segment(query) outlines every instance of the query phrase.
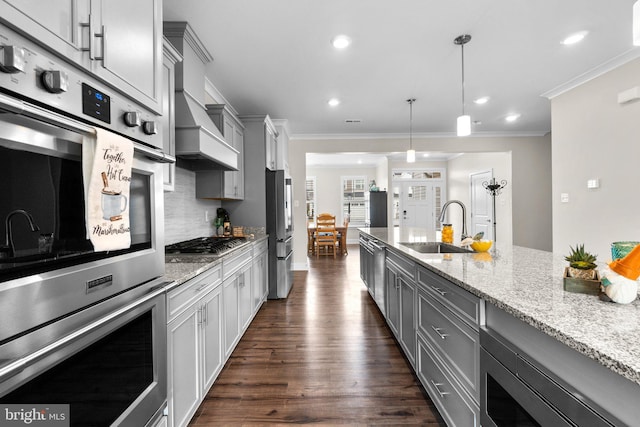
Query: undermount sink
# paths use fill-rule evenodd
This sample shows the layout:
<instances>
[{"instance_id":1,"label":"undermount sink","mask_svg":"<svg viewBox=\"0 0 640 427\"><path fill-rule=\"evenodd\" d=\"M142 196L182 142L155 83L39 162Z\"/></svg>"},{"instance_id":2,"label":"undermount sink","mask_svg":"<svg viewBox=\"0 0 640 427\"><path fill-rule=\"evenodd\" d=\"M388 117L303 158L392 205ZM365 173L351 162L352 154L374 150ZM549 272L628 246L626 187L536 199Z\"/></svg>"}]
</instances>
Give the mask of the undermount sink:
<instances>
[{"instance_id":1,"label":"undermount sink","mask_svg":"<svg viewBox=\"0 0 640 427\"><path fill-rule=\"evenodd\" d=\"M400 242L399 244L403 246L407 247L417 252L424 253L467 253L472 252L471 250L457 246L440 242Z\"/></svg>"}]
</instances>

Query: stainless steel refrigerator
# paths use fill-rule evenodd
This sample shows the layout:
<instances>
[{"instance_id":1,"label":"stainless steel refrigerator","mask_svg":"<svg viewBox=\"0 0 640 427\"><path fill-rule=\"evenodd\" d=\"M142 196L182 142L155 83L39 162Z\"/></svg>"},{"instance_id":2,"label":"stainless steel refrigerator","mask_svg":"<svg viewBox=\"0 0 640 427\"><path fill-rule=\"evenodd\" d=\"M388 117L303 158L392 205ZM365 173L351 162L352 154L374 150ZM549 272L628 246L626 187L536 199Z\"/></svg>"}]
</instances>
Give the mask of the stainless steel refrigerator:
<instances>
[{"instance_id":1,"label":"stainless steel refrigerator","mask_svg":"<svg viewBox=\"0 0 640 427\"><path fill-rule=\"evenodd\" d=\"M286 176L283 170L271 171L267 169L266 174L267 217L266 230L269 235L269 299L287 298L293 283L292 258L292 237L293 229L292 206L292 182L290 177Z\"/></svg>"}]
</instances>

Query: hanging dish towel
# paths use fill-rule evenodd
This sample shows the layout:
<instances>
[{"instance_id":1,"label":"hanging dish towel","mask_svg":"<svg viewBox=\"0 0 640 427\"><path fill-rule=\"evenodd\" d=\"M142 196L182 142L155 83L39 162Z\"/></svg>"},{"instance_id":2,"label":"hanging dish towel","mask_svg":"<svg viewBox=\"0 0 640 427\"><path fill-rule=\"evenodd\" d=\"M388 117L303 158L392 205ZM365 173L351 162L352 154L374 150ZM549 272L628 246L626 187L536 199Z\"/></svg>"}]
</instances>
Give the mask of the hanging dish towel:
<instances>
[{"instance_id":1,"label":"hanging dish towel","mask_svg":"<svg viewBox=\"0 0 640 427\"><path fill-rule=\"evenodd\" d=\"M92 243L96 252L106 251L129 248L131 244L129 213L129 192L134 149L132 141L102 129L96 129L96 137L85 137L83 144L83 174L86 205L85 209L86 217L87 237Z\"/></svg>"}]
</instances>

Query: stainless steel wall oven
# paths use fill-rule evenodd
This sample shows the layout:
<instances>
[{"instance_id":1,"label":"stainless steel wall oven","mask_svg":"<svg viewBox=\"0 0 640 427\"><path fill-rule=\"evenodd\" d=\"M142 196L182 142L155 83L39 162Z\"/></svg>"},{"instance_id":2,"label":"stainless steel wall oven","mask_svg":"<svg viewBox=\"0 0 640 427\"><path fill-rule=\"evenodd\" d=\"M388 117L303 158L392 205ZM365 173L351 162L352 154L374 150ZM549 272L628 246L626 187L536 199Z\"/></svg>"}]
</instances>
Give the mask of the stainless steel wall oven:
<instances>
[{"instance_id":1,"label":"stainless steel wall oven","mask_svg":"<svg viewBox=\"0 0 640 427\"><path fill-rule=\"evenodd\" d=\"M0 204L0 405L11 403L70 404L71 426L145 426L161 414L166 401L166 338L165 299L162 278L164 271L164 216L162 163L175 160L155 147L162 145L161 136L155 134L157 115L93 76L68 64L35 41L0 23ZM82 145L99 127L130 139L135 147L128 207L130 216L131 246L121 250L97 252L86 237L82 164Z\"/></svg>"}]
</instances>

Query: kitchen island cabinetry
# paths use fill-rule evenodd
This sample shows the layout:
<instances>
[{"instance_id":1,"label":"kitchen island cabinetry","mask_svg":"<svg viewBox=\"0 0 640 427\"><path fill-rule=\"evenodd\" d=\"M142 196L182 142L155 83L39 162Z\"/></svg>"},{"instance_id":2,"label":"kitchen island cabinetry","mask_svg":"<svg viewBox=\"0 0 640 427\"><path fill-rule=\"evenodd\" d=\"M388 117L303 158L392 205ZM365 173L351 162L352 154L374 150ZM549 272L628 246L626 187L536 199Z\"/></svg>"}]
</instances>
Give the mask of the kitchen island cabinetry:
<instances>
[{"instance_id":1,"label":"kitchen island cabinetry","mask_svg":"<svg viewBox=\"0 0 640 427\"><path fill-rule=\"evenodd\" d=\"M412 366L415 367L416 338L415 317L416 286L414 276L415 264L390 251L387 254L385 269L385 277L387 301L387 322L399 342Z\"/></svg>"},{"instance_id":2,"label":"kitchen island cabinetry","mask_svg":"<svg viewBox=\"0 0 640 427\"><path fill-rule=\"evenodd\" d=\"M195 412L222 367L222 326L221 263L206 272L168 293L168 365L169 411L170 423L173 427L186 425Z\"/></svg>"},{"instance_id":3,"label":"kitchen island cabinetry","mask_svg":"<svg viewBox=\"0 0 640 427\"><path fill-rule=\"evenodd\" d=\"M429 393L444 419L451 425L464 425L475 426L479 425L479 407L480 373L479 364L480 348L478 328L479 328L481 303L478 298L419 265L417 269L418 297L417 322L418 350L416 369L418 377Z\"/></svg>"},{"instance_id":4,"label":"kitchen island cabinetry","mask_svg":"<svg viewBox=\"0 0 640 427\"><path fill-rule=\"evenodd\" d=\"M123 0L97 0L55 1L55 14L49 3L44 8L42 2L34 1L2 0L0 4L0 16L2 20L52 49L71 62L83 68L133 100L157 113L161 113L162 76L162 0L145 0L132 2Z\"/></svg>"},{"instance_id":5,"label":"kitchen island cabinetry","mask_svg":"<svg viewBox=\"0 0 640 427\"><path fill-rule=\"evenodd\" d=\"M540 425L561 425L548 421L552 416L575 425L635 425L640 417L640 367L637 356L640 352L640 299L625 305L605 302L592 295L568 292L563 289L562 272L566 265L563 255L499 243L488 253L431 253L414 250L403 242L436 242L435 232L411 227L361 228L360 233L384 243L388 257L415 263L416 306L415 311L417 349L415 365L416 374L448 425L478 426L501 424L490 418L496 416L502 421L504 414L525 418L522 408ZM401 324L402 312L386 315L393 333L398 336L391 324ZM388 286L388 298L398 299ZM402 350L407 353L405 346L398 338Z\"/></svg>"},{"instance_id":6,"label":"kitchen island cabinetry","mask_svg":"<svg viewBox=\"0 0 640 427\"><path fill-rule=\"evenodd\" d=\"M204 170L195 172L197 176L196 183L196 197L200 198L226 200L244 200L244 126L238 118L229 110L228 106L221 104L207 104L207 113L217 127L223 135L226 142L232 147L238 151L238 171L211 170Z\"/></svg>"}]
</instances>

